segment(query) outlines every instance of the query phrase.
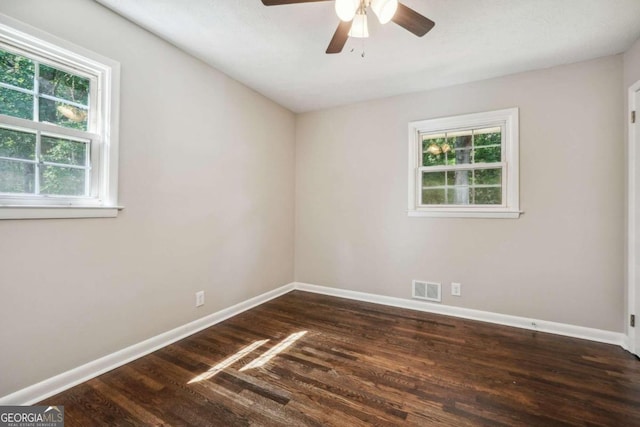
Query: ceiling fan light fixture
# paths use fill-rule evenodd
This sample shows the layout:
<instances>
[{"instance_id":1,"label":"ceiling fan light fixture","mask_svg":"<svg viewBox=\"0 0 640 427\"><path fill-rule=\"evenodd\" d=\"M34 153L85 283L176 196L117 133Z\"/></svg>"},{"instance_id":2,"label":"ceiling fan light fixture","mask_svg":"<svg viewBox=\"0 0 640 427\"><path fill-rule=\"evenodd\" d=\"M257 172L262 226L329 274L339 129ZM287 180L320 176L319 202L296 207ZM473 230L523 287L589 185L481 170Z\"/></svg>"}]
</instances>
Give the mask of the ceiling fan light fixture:
<instances>
[{"instance_id":1,"label":"ceiling fan light fixture","mask_svg":"<svg viewBox=\"0 0 640 427\"><path fill-rule=\"evenodd\" d=\"M362 13L358 12L353 19L352 25L350 30L348 34L351 37L361 38L365 38L369 37L367 18L366 13Z\"/></svg>"},{"instance_id":2,"label":"ceiling fan light fixture","mask_svg":"<svg viewBox=\"0 0 640 427\"><path fill-rule=\"evenodd\" d=\"M393 17L398 7L398 0L372 0L371 7L374 12L378 18L381 24L385 24L389 22Z\"/></svg>"},{"instance_id":3,"label":"ceiling fan light fixture","mask_svg":"<svg viewBox=\"0 0 640 427\"><path fill-rule=\"evenodd\" d=\"M379 20L383 24L391 20L398 25L418 37L424 36L435 26L435 22L396 0L333 0L335 9L340 20L326 50L326 54L336 54L342 51L349 37L365 38L369 36L367 17L367 8L371 7ZM273 6L317 2L327 2L332 0L261 0L265 6Z\"/></svg>"},{"instance_id":4,"label":"ceiling fan light fixture","mask_svg":"<svg viewBox=\"0 0 640 427\"><path fill-rule=\"evenodd\" d=\"M335 0L335 9L336 13L341 20L347 22L352 20L356 14L357 11L360 6L360 0Z\"/></svg>"}]
</instances>

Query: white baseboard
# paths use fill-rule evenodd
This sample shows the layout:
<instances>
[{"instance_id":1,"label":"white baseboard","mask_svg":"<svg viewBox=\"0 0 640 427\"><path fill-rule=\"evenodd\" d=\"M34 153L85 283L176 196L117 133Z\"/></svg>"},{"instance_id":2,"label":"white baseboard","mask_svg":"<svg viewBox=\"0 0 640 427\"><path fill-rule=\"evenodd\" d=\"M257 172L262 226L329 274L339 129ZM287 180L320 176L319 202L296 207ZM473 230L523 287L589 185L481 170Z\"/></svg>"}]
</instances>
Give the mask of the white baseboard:
<instances>
[{"instance_id":1,"label":"white baseboard","mask_svg":"<svg viewBox=\"0 0 640 427\"><path fill-rule=\"evenodd\" d=\"M625 348L626 342L625 334L616 332L560 323L503 314L413 300L341 289L296 282L294 283L295 289L310 292L396 307L434 313L503 325L571 337L589 340L603 343L619 345Z\"/></svg>"},{"instance_id":2,"label":"white baseboard","mask_svg":"<svg viewBox=\"0 0 640 427\"><path fill-rule=\"evenodd\" d=\"M0 405L30 405L47 398L123 365L259 305L293 290L298 290L391 306L458 317L468 319L521 328L622 346L626 348L627 343L625 334L615 332L559 323L438 304L328 287L295 282L278 288L148 339L63 373L0 398Z\"/></svg>"},{"instance_id":3,"label":"white baseboard","mask_svg":"<svg viewBox=\"0 0 640 427\"><path fill-rule=\"evenodd\" d=\"M201 318L189 323L153 337L63 373L0 398L0 405L31 405L81 383L89 380L193 334L293 290L295 285L291 283Z\"/></svg>"}]
</instances>

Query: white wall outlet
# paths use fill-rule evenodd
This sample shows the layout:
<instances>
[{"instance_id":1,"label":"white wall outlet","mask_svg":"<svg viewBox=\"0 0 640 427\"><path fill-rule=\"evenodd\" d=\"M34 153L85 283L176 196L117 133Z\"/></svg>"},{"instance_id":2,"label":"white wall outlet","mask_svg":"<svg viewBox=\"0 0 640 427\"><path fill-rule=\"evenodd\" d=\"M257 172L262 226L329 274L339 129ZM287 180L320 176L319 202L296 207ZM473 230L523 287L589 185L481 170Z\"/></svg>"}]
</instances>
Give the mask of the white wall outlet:
<instances>
[{"instance_id":1,"label":"white wall outlet","mask_svg":"<svg viewBox=\"0 0 640 427\"><path fill-rule=\"evenodd\" d=\"M196 307L198 307L204 305L205 301L205 295L204 291L199 291L195 293L196 297Z\"/></svg>"},{"instance_id":2,"label":"white wall outlet","mask_svg":"<svg viewBox=\"0 0 640 427\"><path fill-rule=\"evenodd\" d=\"M451 285L451 295L456 296L461 296L461 285L460 283L452 282Z\"/></svg>"}]
</instances>

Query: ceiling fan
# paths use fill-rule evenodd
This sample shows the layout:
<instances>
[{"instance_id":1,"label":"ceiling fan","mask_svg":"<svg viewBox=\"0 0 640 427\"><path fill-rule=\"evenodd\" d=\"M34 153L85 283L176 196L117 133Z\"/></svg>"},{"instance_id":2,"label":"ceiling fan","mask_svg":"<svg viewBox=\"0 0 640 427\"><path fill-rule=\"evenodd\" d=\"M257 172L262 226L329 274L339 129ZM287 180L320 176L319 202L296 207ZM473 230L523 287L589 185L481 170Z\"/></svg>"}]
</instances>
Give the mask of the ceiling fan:
<instances>
[{"instance_id":1,"label":"ceiling fan","mask_svg":"<svg viewBox=\"0 0 640 427\"><path fill-rule=\"evenodd\" d=\"M335 0L335 10L341 21L332 38L326 51L327 55L341 52L349 36L364 38L369 36L367 22L366 10L369 6L382 24L392 21L419 37L423 36L434 27L435 23L431 20L395 0ZM261 0L265 6L285 5L289 4L306 3L332 0Z\"/></svg>"}]
</instances>

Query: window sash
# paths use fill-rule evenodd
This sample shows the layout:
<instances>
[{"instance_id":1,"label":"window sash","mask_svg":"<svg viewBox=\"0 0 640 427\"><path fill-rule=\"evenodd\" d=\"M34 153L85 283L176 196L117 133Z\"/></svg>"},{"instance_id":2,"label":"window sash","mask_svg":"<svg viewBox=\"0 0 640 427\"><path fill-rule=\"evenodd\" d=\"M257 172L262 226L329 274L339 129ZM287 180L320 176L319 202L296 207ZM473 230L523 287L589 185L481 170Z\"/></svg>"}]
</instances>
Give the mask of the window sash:
<instances>
[{"instance_id":1,"label":"window sash","mask_svg":"<svg viewBox=\"0 0 640 427\"><path fill-rule=\"evenodd\" d=\"M34 122L39 122L39 97L63 103L88 111L87 124L87 132L95 133L99 129L101 112L100 107L101 103L98 96L99 92L100 79L97 74L88 67L84 66L78 62L73 62L69 60L59 60L55 58L51 54L31 46L16 42L0 39L0 49L10 53L24 57L30 60L34 63L34 84L33 89L27 89L21 88L0 81L0 87L17 91L34 96ZM40 64L52 67L64 72L88 79L90 80L89 91L89 104L85 105L50 95L40 93L39 86L39 66Z\"/></svg>"},{"instance_id":2,"label":"window sash","mask_svg":"<svg viewBox=\"0 0 640 427\"><path fill-rule=\"evenodd\" d=\"M75 129L63 127L46 123L42 123L0 114L0 128L35 134L36 138L36 156L34 160L7 157L0 157L0 159L35 165L35 178L34 193L8 193L0 192L0 198L15 205L33 205L35 201L41 204L91 205L100 205L102 201L99 197L100 179L100 157L102 141L100 135ZM66 195L40 194L40 167L51 166L85 170L85 195ZM85 160L85 165L75 165L46 161L42 161L41 136L60 138L79 142L87 144L88 154Z\"/></svg>"},{"instance_id":3,"label":"window sash","mask_svg":"<svg viewBox=\"0 0 640 427\"><path fill-rule=\"evenodd\" d=\"M426 140L433 140L434 136L444 137L448 139L452 135L469 132L472 137L470 146L466 148L454 150L463 150L472 153L479 149L492 148L501 147L501 157L500 162L506 163L506 123L501 122L482 123L477 125L443 129L424 131L418 132L418 151L420 158L418 162L418 167L436 167L434 166L424 166L422 156L425 154L429 154L428 149L424 149L423 142ZM476 145L476 135L483 134L487 132L475 133L486 129L500 129L500 144ZM484 162L476 163L474 154L471 158L471 163L458 165L455 166L484 164ZM439 165L446 167L454 166L455 165Z\"/></svg>"},{"instance_id":4,"label":"window sash","mask_svg":"<svg viewBox=\"0 0 640 427\"><path fill-rule=\"evenodd\" d=\"M507 208L508 204L507 196L508 196L507 188L508 184L507 179L507 162L494 162L492 163L464 164L460 165L436 166L420 167L416 168L416 195L417 207L422 208L434 209L441 208L480 208L484 209L489 208ZM437 189L441 190L456 189L459 188L501 188L501 204L426 204L422 203L422 190ZM465 170L469 171L486 170L489 169L501 169L501 184L470 184L462 186L449 185L437 186L423 186L422 181L423 173L436 172L447 172Z\"/></svg>"}]
</instances>

